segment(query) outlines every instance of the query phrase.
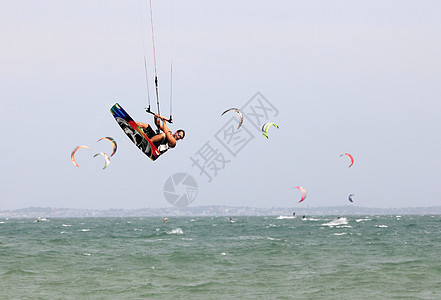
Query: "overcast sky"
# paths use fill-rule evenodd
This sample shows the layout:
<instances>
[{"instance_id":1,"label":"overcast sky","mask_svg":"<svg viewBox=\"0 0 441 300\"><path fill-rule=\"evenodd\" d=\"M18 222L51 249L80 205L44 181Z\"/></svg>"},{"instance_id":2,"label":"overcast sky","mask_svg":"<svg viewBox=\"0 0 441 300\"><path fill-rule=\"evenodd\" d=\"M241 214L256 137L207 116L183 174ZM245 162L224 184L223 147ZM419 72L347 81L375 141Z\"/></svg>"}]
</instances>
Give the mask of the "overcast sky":
<instances>
[{"instance_id":1,"label":"overcast sky","mask_svg":"<svg viewBox=\"0 0 441 300\"><path fill-rule=\"evenodd\" d=\"M173 129L185 128L186 138L154 163L134 146L115 122L108 109L118 101L136 121L151 122L152 118L143 111L147 104L143 57L146 52L152 98L153 60L148 1L85 0L71 1L2 0L0 4L0 81L2 122L0 157L1 210L34 206L102 209L117 208L170 207L163 194L164 183L174 173L185 172L198 182L198 194L191 206L214 205L303 208L320 206L351 205L366 207L396 207L441 205L441 144L439 132L441 125L441 2L437 1L192 1L174 1L172 14L171 1L152 0L162 115L169 115L170 61L173 61ZM241 148L229 144L229 150L222 143L228 125L237 126L237 117L233 112L220 116L229 107L244 108L245 120L238 135ZM217 173L207 167L205 174L193 163L208 145L217 151ZM94 153L112 151L109 142L96 140L105 136L114 137L118 144L118 150L105 171L103 157L92 158ZM247 114L257 98L273 109L258 122ZM275 122L280 128L270 128L269 139L265 139L258 128L264 122ZM77 155L78 169L70 161L70 153L77 145L88 145L92 150L82 149ZM308 198L299 205L300 193L294 186L306 187ZM356 161L350 169L348 157L339 157L344 152L352 153ZM347 200L348 194L355 194L353 205ZM223 166L219 157L228 161Z\"/></svg>"}]
</instances>

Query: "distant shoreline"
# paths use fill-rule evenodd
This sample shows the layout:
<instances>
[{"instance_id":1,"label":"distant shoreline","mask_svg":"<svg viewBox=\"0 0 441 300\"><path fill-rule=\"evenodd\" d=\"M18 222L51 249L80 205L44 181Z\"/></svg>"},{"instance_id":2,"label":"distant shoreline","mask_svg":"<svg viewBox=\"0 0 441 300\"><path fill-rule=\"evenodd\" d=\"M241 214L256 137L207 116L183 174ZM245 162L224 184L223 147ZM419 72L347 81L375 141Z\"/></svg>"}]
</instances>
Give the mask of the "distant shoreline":
<instances>
[{"instance_id":1,"label":"distant shoreline","mask_svg":"<svg viewBox=\"0 0 441 300\"><path fill-rule=\"evenodd\" d=\"M53 208L47 207L33 207L11 210L0 210L0 218L35 218L39 217L58 218L110 217L159 217L163 216L186 217L196 217L205 216L209 217L220 216L290 216L295 212L297 216L308 215L306 216L335 215L346 215L344 216L357 215L441 215L441 206L423 207L391 208L371 208L351 206L285 208L264 208L242 207L218 206L201 206L199 207L191 207L177 208L173 207L165 208L118 209L105 209L101 210L95 209Z\"/></svg>"}]
</instances>

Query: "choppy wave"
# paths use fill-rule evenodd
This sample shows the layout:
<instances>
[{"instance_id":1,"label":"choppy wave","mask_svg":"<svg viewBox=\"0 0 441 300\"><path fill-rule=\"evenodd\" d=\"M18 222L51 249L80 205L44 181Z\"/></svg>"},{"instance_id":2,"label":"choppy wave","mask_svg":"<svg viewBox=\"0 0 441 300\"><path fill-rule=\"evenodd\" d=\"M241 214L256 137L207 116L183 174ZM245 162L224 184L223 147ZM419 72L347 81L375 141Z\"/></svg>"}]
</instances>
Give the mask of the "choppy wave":
<instances>
[{"instance_id":1,"label":"choppy wave","mask_svg":"<svg viewBox=\"0 0 441 300\"><path fill-rule=\"evenodd\" d=\"M365 218L363 219L358 219L354 220L358 223L358 222L362 222L371 221L371 219L369 218Z\"/></svg>"},{"instance_id":2,"label":"choppy wave","mask_svg":"<svg viewBox=\"0 0 441 300\"><path fill-rule=\"evenodd\" d=\"M181 228L177 228L172 230L166 233L170 234L184 234L183 230Z\"/></svg>"},{"instance_id":3,"label":"choppy wave","mask_svg":"<svg viewBox=\"0 0 441 300\"><path fill-rule=\"evenodd\" d=\"M3 273L2 276L6 276L4 277L11 276L29 276L38 275L39 273L39 271L28 270L22 269L11 269L13 270L9 270Z\"/></svg>"},{"instance_id":4,"label":"choppy wave","mask_svg":"<svg viewBox=\"0 0 441 300\"><path fill-rule=\"evenodd\" d=\"M279 216L275 218L279 220L286 219L294 219L297 217L293 216Z\"/></svg>"},{"instance_id":5,"label":"choppy wave","mask_svg":"<svg viewBox=\"0 0 441 300\"><path fill-rule=\"evenodd\" d=\"M322 226L331 226L329 227L338 226L347 225L348 223L348 222L347 218L343 217L342 217L332 220L332 221L327 223L323 223Z\"/></svg>"},{"instance_id":6,"label":"choppy wave","mask_svg":"<svg viewBox=\"0 0 441 300\"><path fill-rule=\"evenodd\" d=\"M173 222L165 223L159 218L113 218L53 219L43 225L30 220L10 220L1 226L0 249L1 299L27 299L42 297L49 299L73 298L132 299L152 298L157 299L378 299L387 294L390 298L441 299L439 255L441 224L441 216L430 217L386 216L343 218L312 216L305 222L298 220L274 220L278 216L264 217L239 217L233 227L225 217L213 218L173 218Z\"/></svg>"}]
</instances>

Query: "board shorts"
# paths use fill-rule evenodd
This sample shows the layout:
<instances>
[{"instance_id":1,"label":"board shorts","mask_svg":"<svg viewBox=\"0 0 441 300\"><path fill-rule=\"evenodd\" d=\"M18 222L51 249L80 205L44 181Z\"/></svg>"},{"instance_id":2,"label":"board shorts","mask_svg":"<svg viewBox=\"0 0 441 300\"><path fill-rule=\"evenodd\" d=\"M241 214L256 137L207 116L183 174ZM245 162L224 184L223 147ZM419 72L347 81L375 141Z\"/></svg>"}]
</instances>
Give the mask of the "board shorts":
<instances>
[{"instance_id":1,"label":"board shorts","mask_svg":"<svg viewBox=\"0 0 441 300\"><path fill-rule=\"evenodd\" d=\"M142 129L149 139L150 139L157 134L156 133L153 129L152 129L150 125L148 125L148 127L144 129Z\"/></svg>"},{"instance_id":2,"label":"board shorts","mask_svg":"<svg viewBox=\"0 0 441 300\"><path fill-rule=\"evenodd\" d=\"M167 140L164 137L164 139L155 143L153 143L161 154L167 151L169 148ZM158 134L152 129L150 125L147 128L143 129L142 129L149 139L150 139L156 135ZM170 134L172 134L171 130L170 132L169 130Z\"/></svg>"}]
</instances>

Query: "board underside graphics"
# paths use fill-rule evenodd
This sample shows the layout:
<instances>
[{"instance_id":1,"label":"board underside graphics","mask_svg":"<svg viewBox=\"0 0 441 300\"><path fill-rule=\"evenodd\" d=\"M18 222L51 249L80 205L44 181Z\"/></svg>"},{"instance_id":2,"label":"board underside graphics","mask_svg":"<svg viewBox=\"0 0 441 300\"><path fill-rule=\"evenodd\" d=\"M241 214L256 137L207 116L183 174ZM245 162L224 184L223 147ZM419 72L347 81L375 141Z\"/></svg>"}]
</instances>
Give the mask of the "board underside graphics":
<instances>
[{"instance_id":1,"label":"board underside graphics","mask_svg":"<svg viewBox=\"0 0 441 300\"><path fill-rule=\"evenodd\" d=\"M136 123L118 103L112 106L111 112L114 117L116 121L132 142L144 153L151 159L154 161L160 156L160 152L158 150L151 141L146 135L143 131Z\"/></svg>"}]
</instances>

